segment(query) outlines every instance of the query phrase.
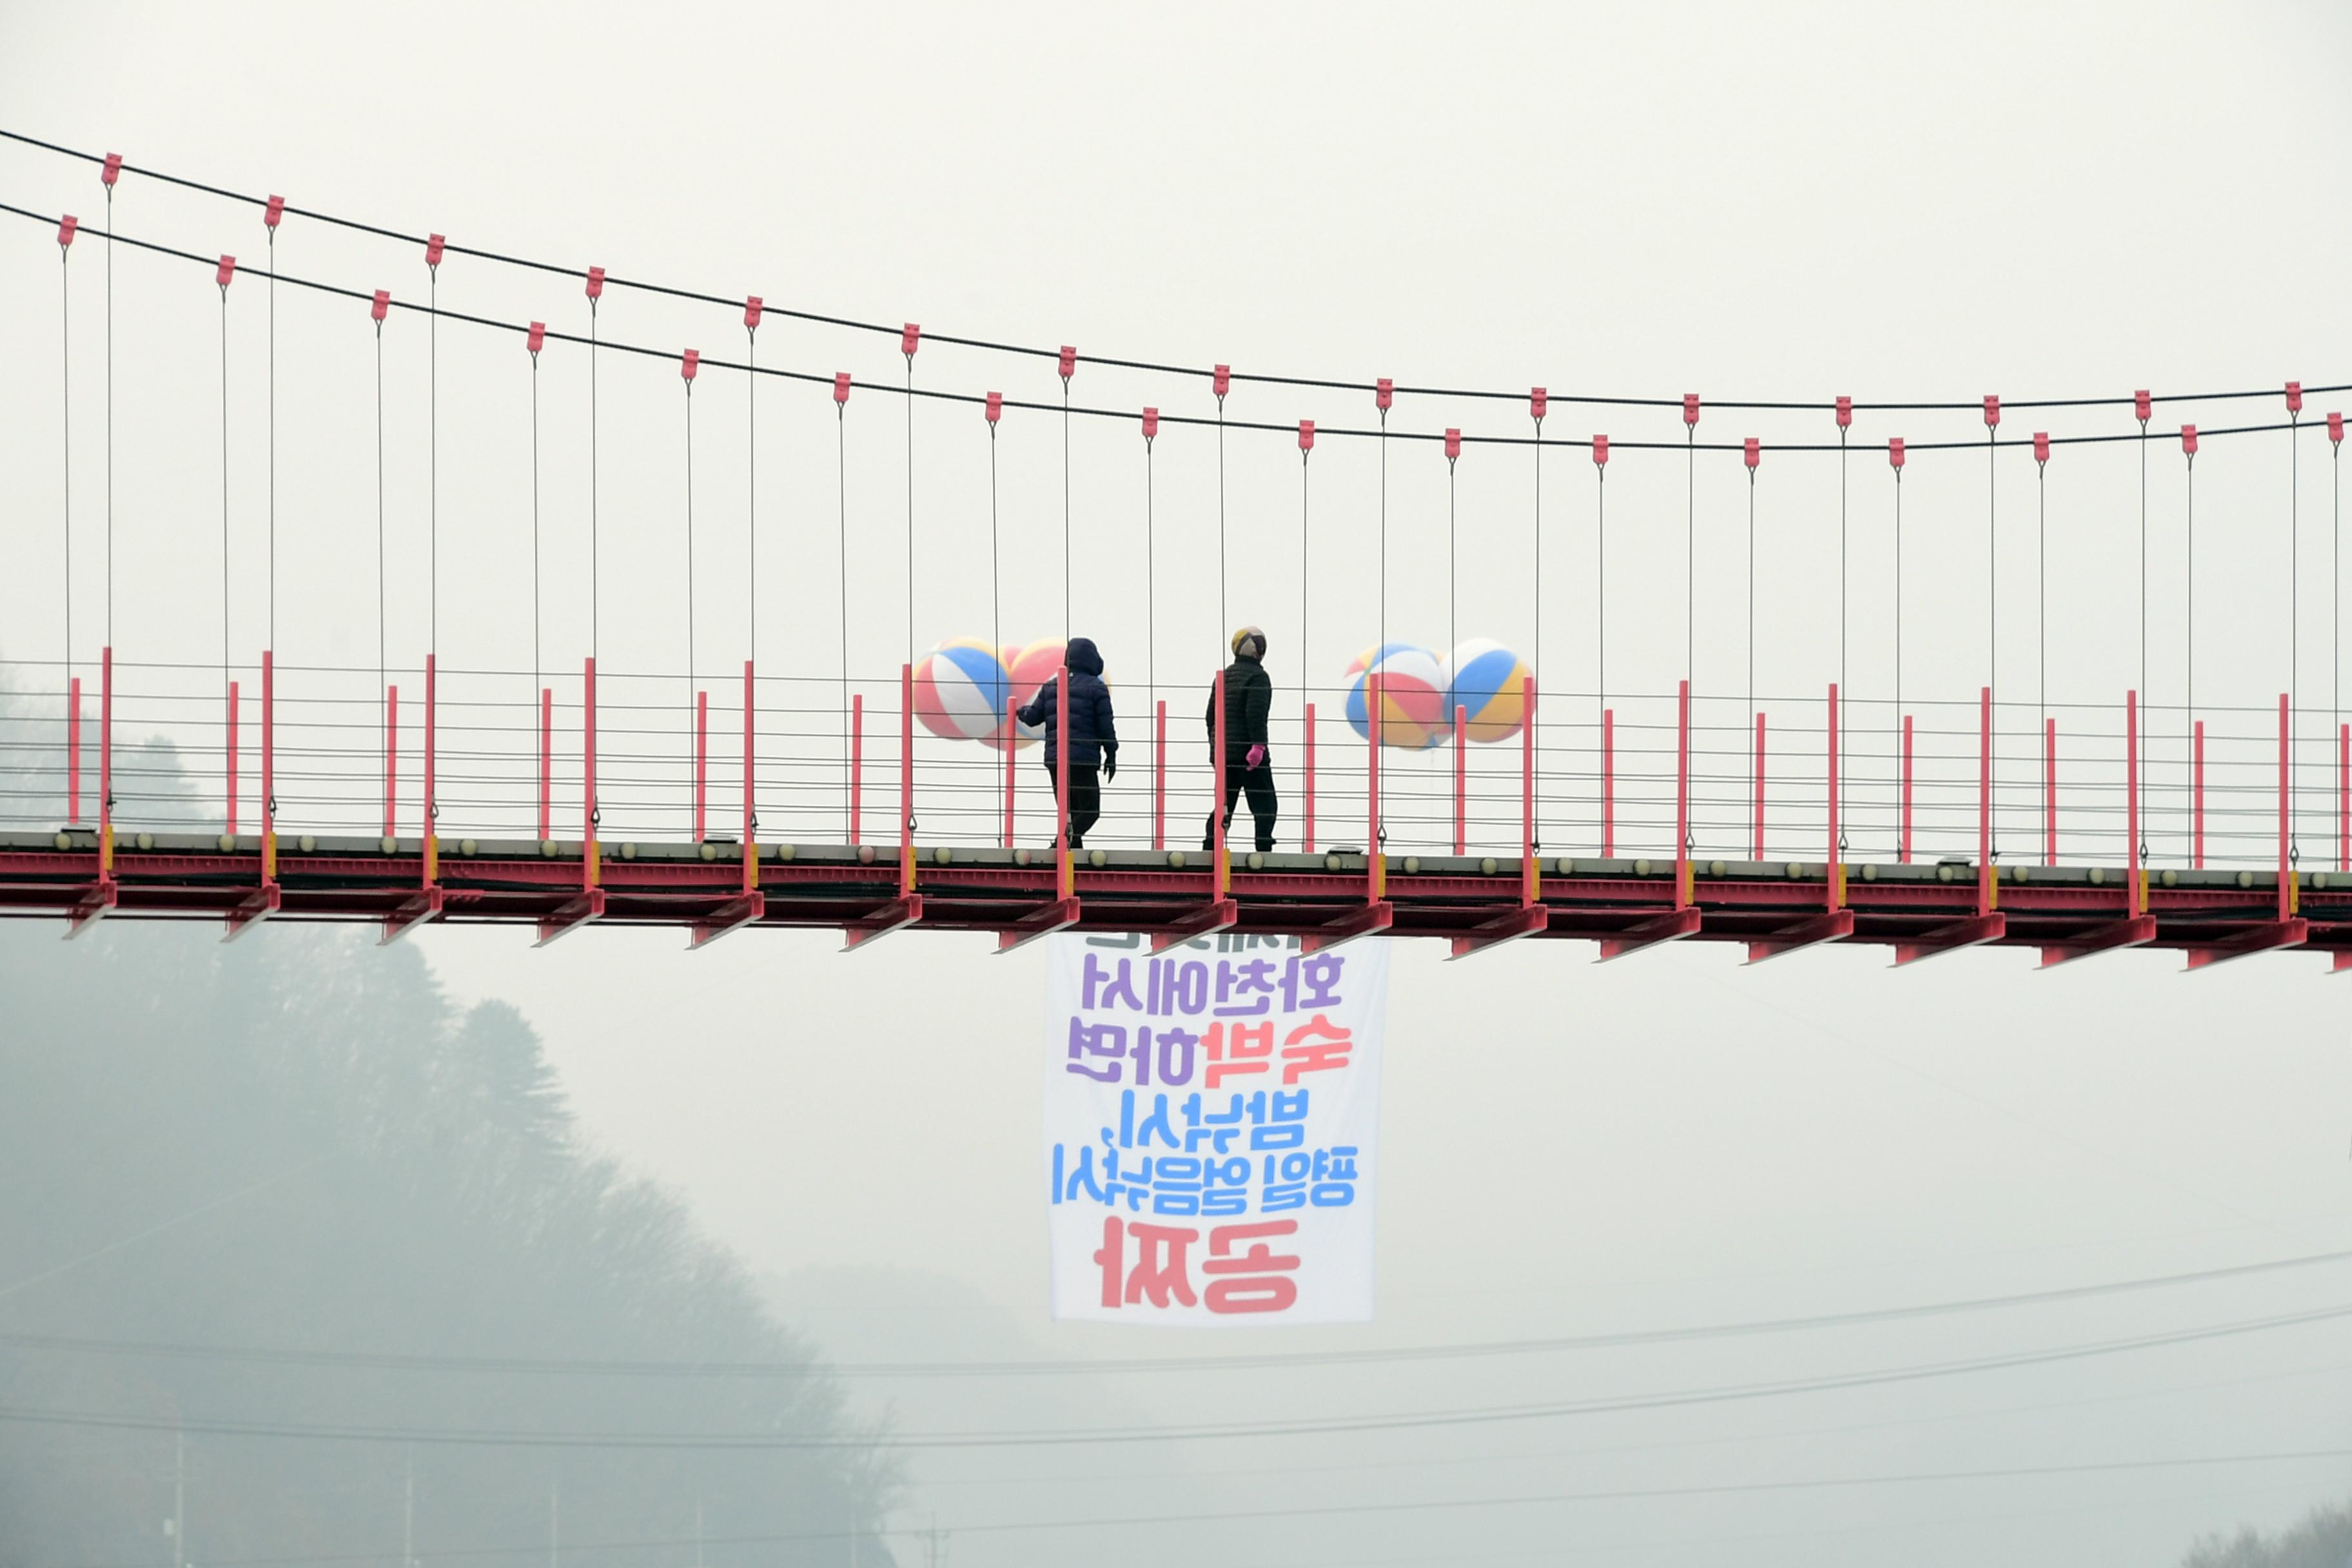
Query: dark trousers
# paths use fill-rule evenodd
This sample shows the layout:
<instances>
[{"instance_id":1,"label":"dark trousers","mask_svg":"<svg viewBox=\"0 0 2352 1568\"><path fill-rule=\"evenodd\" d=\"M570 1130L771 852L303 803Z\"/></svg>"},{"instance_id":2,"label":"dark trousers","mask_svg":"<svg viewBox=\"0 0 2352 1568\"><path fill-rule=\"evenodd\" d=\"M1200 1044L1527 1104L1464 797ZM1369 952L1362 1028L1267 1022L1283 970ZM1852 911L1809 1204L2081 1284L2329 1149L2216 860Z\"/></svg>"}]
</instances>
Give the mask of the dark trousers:
<instances>
[{"instance_id":1,"label":"dark trousers","mask_svg":"<svg viewBox=\"0 0 2352 1568\"><path fill-rule=\"evenodd\" d=\"M1072 763L1068 769L1070 791L1069 810L1069 848L1082 847L1084 835L1094 826L1100 816L1099 771L1097 765L1082 765ZM1058 800L1059 781L1057 765L1048 763L1046 771Z\"/></svg>"},{"instance_id":2,"label":"dark trousers","mask_svg":"<svg viewBox=\"0 0 2352 1568\"><path fill-rule=\"evenodd\" d=\"M1270 765L1247 768L1240 758L1228 758L1223 771L1223 815L1229 835L1237 798L1245 792L1255 827L1255 847L1261 853L1273 851L1278 801ZM1203 849L1213 849L1218 819L1213 812L1204 827Z\"/></svg>"}]
</instances>

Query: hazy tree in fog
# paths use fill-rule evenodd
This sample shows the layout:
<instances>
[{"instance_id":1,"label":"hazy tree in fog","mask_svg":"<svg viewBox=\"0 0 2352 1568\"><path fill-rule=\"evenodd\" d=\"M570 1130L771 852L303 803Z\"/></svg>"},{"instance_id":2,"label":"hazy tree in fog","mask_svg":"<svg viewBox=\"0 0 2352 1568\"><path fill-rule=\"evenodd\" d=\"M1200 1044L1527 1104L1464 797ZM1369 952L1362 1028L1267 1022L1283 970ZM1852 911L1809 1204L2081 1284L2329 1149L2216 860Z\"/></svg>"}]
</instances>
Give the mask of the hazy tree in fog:
<instances>
[{"instance_id":1,"label":"hazy tree in fog","mask_svg":"<svg viewBox=\"0 0 2352 1568\"><path fill-rule=\"evenodd\" d=\"M2263 1537L2247 1527L2233 1538L2212 1537L2200 1542L2183 1560L2183 1568L2352 1568L2352 1507L2332 1506L2316 1509L2299 1522L2275 1536Z\"/></svg>"}]
</instances>

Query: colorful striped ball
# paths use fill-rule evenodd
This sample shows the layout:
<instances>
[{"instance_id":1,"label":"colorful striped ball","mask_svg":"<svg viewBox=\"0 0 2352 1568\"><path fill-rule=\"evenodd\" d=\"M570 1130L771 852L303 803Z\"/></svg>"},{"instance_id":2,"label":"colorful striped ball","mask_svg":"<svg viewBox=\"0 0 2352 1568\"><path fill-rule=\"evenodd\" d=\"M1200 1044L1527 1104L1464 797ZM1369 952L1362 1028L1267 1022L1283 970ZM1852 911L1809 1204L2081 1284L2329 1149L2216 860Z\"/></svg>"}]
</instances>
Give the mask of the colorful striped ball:
<instances>
[{"instance_id":1,"label":"colorful striped ball","mask_svg":"<svg viewBox=\"0 0 2352 1568\"><path fill-rule=\"evenodd\" d=\"M1003 726L1010 686L1004 662L985 642L959 638L941 643L926 654L914 671L915 715L929 731L949 740L986 740Z\"/></svg>"},{"instance_id":2,"label":"colorful striped ball","mask_svg":"<svg viewBox=\"0 0 2352 1568\"><path fill-rule=\"evenodd\" d=\"M1360 738L1370 734L1366 687L1369 678L1378 676L1381 745L1402 750L1424 750L1441 742L1444 730L1440 717L1444 682L1436 656L1427 648L1392 641L1364 651L1349 667L1347 673L1353 678L1346 708L1349 723Z\"/></svg>"},{"instance_id":3,"label":"colorful striped ball","mask_svg":"<svg viewBox=\"0 0 2352 1568\"><path fill-rule=\"evenodd\" d=\"M1454 708L1465 709L1467 739L1489 744L1517 736L1527 719L1523 679L1530 673L1517 655L1494 639L1477 638L1462 643L1444 668L1444 721L1449 732Z\"/></svg>"}]
</instances>

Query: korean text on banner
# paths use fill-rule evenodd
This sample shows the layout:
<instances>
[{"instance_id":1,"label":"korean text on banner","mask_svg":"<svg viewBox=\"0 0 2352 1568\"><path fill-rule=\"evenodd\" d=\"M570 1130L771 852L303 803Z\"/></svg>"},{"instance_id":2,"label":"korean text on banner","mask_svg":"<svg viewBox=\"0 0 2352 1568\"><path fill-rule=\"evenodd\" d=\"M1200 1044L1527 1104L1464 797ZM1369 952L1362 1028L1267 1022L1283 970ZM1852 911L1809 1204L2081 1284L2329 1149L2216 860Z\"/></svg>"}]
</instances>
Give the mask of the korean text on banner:
<instances>
[{"instance_id":1,"label":"korean text on banner","mask_svg":"<svg viewBox=\"0 0 2352 1568\"><path fill-rule=\"evenodd\" d=\"M1370 1321L1373 1297L1373 1210L1379 1079L1388 973L1387 942L1370 939L1334 952L1302 955L1295 939L1221 935L1153 955L1138 937L1063 935L1050 939L1045 1127L1054 1317L1191 1328Z\"/></svg>"}]
</instances>

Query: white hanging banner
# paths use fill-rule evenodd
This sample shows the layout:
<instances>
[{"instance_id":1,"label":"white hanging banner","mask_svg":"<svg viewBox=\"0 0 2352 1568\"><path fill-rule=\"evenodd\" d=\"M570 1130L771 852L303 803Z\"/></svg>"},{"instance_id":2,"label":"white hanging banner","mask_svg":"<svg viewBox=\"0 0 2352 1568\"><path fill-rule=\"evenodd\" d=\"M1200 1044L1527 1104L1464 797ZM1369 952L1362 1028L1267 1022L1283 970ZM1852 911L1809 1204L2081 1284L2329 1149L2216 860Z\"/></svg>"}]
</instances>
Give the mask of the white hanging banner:
<instances>
[{"instance_id":1,"label":"white hanging banner","mask_svg":"<svg viewBox=\"0 0 2352 1568\"><path fill-rule=\"evenodd\" d=\"M1054 1317L1187 1328L1370 1321L1373 1306L1373 1207L1379 1084L1388 972L1387 942L1368 938L1330 952L1302 954L1296 938L1234 936L1199 939L1156 956L1138 935L1050 937L1045 1110Z\"/></svg>"}]
</instances>

